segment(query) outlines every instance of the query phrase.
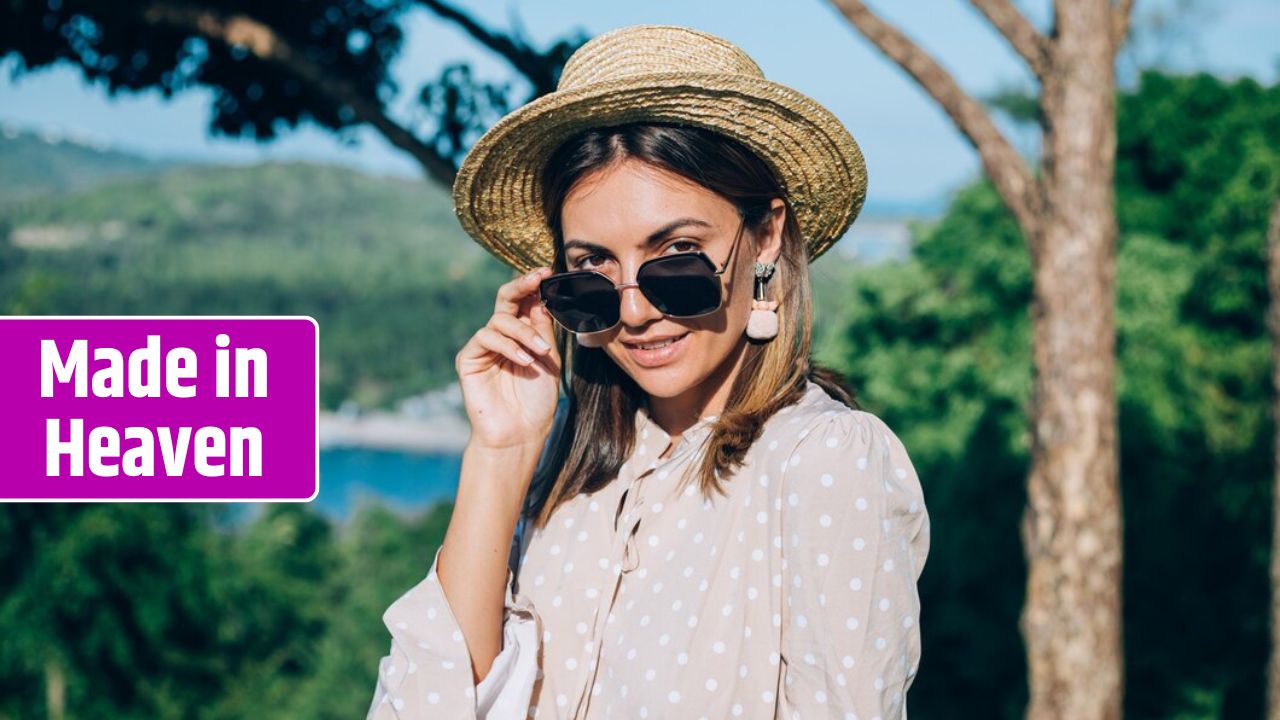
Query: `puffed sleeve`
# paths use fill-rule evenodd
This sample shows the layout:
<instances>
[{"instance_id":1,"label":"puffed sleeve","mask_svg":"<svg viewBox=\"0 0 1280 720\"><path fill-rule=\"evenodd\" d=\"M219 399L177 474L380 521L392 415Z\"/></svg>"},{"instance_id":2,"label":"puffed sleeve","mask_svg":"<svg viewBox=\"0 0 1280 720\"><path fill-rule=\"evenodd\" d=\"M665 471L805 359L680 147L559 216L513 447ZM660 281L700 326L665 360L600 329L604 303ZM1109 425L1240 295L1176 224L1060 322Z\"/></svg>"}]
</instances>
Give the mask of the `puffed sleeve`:
<instances>
[{"instance_id":1,"label":"puffed sleeve","mask_svg":"<svg viewBox=\"0 0 1280 720\"><path fill-rule=\"evenodd\" d=\"M784 461L781 529L783 546L782 688L779 692L778 719L906 720L906 695L921 660L920 607L917 585L929 549L929 521L916 472L900 440L879 417L861 410L828 412L805 429L791 456Z\"/></svg>"},{"instance_id":2,"label":"puffed sleeve","mask_svg":"<svg viewBox=\"0 0 1280 720\"><path fill-rule=\"evenodd\" d=\"M474 683L469 650L437 577L438 550L426 577L389 606L382 618L391 635L390 653L380 660L375 691L366 720L433 720L437 719L498 720L526 717L539 670L538 659L543 626L534 606L523 594L512 592L514 573L508 569L505 600L502 650L478 686Z\"/></svg>"}]
</instances>

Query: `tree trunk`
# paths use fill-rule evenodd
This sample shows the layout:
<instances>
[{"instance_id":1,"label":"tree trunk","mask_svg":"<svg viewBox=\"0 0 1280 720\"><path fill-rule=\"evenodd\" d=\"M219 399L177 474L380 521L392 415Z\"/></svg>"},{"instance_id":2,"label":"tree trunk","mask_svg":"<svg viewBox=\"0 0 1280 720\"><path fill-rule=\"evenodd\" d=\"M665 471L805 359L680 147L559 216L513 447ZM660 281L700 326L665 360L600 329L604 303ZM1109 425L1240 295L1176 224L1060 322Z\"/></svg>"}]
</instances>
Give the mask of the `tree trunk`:
<instances>
[{"instance_id":1,"label":"tree trunk","mask_svg":"<svg viewBox=\"0 0 1280 720\"><path fill-rule=\"evenodd\" d=\"M1030 690L1027 718L1117 720L1122 714L1123 662L1122 635L1122 515L1118 479L1117 420L1115 389L1115 249L1117 232L1114 207L1115 103L1113 12L1108 0L1060 0L1056 3L1053 48L1043 82L1043 200L1037 238L1031 238L1034 279L1032 308L1034 376L1031 403L1031 467L1022 530L1029 571L1026 603L1019 623L1027 645Z\"/></svg>"},{"instance_id":2,"label":"tree trunk","mask_svg":"<svg viewBox=\"0 0 1280 720\"><path fill-rule=\"evenodd\" d=\"M46 660L44 671L46 686L46 700L48 720L63 720L66 716L66 680L64 671L58 659L51 657Z\"/></svg>"},{"instance_id":3,"label":"tree trunk","mask_svg":"<svg viewBox=\"0 0 1280 720\"><path fill-rule=\"evenodd\" d=\"M1271 720L1280 720L1280 657L1276 656L1280 644L1280 198L1273 205L1266 237L1269 302L1267 321L1272 347L1272 389L1271 416L1274 428L1273 451L1273 532L1271 566L1271 652L1267 674L1267 717Z\"/></svg>"}]
</instances>

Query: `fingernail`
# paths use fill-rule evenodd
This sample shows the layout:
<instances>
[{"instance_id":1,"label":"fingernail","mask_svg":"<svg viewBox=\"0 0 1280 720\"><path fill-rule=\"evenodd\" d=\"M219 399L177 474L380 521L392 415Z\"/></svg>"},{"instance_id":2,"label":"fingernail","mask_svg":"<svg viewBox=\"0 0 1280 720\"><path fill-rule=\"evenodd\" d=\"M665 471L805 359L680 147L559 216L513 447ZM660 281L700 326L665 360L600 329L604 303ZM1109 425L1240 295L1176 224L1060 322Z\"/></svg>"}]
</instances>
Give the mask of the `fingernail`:
<instances>
[{"instance_id":1,"label":"fingernail","mask_svg":"<svg viewBox=\"0 0 1280 720\"><path fill-rule=\"evenodd\" d=\"M536 336L533 341L533 344L539 349L544 352L550 349L550 344L540 336Z\"/></svg>"},{"instance_id":2,"label":"fingernail","mask_svg":"<svg viewBox=\"0 0 1280 720\"><path fill-rule=\"evenodd\" d=\"M534 358L527 353L521 350L516 353L518 358L522 362L527 364L533 362Z\"/></svg>"}]
</instances>

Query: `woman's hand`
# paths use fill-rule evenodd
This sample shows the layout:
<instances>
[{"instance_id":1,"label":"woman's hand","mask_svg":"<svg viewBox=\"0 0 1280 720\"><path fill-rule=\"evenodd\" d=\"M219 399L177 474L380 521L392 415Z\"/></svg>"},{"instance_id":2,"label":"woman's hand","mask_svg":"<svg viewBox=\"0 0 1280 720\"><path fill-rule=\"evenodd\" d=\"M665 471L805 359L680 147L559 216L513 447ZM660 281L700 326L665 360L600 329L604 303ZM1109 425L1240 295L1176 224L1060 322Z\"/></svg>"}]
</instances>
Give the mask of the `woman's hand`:
<instances>
[{"instance_id":1,"label":"woman's hand","mask_svg":"<svg viewBox=\"0 0 1280 720\"><path fill-rule=\"evenodd\" d=\"M550 275L550 268L541 267L502 285L498 290L494 312L487 324L475 333L456 355L455 364L471 429L470 445L490 449L536 446L540 450L551 430L559 391L561 359L555 344L554 322L539 301L538 288L540 281Z\"/></svg>"}]
</instances>

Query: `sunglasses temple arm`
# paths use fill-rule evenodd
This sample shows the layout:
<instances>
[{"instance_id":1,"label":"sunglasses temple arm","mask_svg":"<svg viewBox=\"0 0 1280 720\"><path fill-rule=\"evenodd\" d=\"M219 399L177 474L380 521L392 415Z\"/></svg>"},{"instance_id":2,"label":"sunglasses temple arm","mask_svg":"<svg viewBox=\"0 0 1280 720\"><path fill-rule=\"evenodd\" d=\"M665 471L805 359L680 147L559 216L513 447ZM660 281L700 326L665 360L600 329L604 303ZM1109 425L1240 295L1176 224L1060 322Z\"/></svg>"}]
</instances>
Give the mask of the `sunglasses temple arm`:
<instances>
[{"instance_id":1,"label":"sunglasses temple arm","mask_svg":"<svg viewBox=\"0 0 1280 720\"><path fill-rule=\"evenodd\" d=\"M726 271L731 264L734 258L742 236L745 225L745 216L740 226L729 255L721 268L714 273L715 276L720 276Z\"/></svg>"}]
</instances>

